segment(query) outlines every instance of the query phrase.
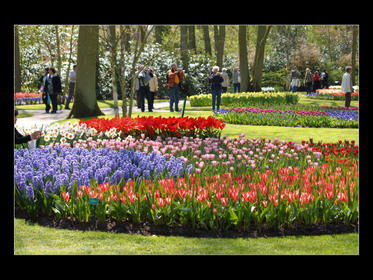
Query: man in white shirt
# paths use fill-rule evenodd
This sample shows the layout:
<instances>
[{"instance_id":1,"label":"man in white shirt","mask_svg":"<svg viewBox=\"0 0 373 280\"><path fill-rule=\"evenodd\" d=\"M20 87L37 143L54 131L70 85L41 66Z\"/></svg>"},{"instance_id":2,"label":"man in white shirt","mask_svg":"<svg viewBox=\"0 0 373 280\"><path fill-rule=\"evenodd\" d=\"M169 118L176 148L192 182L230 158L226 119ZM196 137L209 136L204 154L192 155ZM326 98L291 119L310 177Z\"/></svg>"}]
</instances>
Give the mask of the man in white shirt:
<instances>
[{"instance_id":1,"label":"man in white shirt","mask_svg":"<svg viewBox=\"0 0 373 280\"><path fill-rule=\"evenodd\" d=\"M74 65L72 70L69 75L69 92L67 100L66 99L65 109L67 110L71 109L69 107L69 104L74 94L76 79L76 65Z\"/></svg>"},{"instance_id":2,"label":"man in white shirt","mask_svg":"<svg viewBox=\"0 0 373 280\"><path fill-rule=\"evenodd\" d=\"M350 73L351 73L352 68L351 66L347 66L346 69L346 73L343 75L342 80L341 86L341 90L345 95L345 107L350 107L351 98L351 94L353 91L353 87Z\"/></svg>"}]
</instances>

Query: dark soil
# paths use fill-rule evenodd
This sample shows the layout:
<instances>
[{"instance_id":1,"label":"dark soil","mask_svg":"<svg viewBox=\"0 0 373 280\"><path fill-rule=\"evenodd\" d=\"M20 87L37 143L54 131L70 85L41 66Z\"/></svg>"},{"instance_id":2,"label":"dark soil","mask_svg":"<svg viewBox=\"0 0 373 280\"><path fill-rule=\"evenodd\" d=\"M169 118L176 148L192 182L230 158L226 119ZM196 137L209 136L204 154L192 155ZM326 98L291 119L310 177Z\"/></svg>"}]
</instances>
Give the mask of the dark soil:
<instances>
[{"instance_id":1,"label":"dark soil","mask_svg":"<svg viewBox=\"0 0 373 280\"><path fill-rule=\"evenodd\" d=\"M118 222L109 218L102 222L97 222L94 224L92 220L88 223L80 222L70 218L59 219L53 216L41 216L37 218L31 218L23 211L16 209L14 217L24 219L28 222L36 223L42 226L51 227L59 229L90 231L97 231L117 233L137 234L141 234L145 236L153 235L172 236L197 237L214 238L234 238L287 236L302 235L320 235L329 234L358 233L358 224L336 224L306 225L302 224L291 226L286 226L279 229L269 228L264 224L260 232L258 228L253 227L245 230L224 230L193 229L191 224L187 226L179 225L172 226L162 225L157 225L147 222L136 224L128 222Z\"/></svg>"}]
</instances>

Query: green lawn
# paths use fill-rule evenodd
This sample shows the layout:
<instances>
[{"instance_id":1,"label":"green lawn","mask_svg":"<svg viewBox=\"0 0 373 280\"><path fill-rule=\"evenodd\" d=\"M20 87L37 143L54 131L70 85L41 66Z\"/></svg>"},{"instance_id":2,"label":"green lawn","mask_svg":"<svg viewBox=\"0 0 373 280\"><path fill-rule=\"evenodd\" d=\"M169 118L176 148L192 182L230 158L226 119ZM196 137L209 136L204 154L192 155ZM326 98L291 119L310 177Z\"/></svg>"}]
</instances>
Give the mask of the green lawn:
<instances>
[{"instance_id":1,"label":"green lawn","mask_svg":"<svg viewBox=\"0 0 373 280\"><path fill-rule=\"evenodd\" d=\"M237 254L252 255L359 255L359 242L358 233L315 236L264 237L256 238L198 238L167 236L144 236L136 234L119 234L89 231L66 230L43 227L36 224L31 224L22 219L14 219L14 255L31 255L46 254L59 255L63 254L108 255L118 254L143 255L149 254L170 255L201 255L220 254L233 255Z\"/></svg>"}]
</instances>

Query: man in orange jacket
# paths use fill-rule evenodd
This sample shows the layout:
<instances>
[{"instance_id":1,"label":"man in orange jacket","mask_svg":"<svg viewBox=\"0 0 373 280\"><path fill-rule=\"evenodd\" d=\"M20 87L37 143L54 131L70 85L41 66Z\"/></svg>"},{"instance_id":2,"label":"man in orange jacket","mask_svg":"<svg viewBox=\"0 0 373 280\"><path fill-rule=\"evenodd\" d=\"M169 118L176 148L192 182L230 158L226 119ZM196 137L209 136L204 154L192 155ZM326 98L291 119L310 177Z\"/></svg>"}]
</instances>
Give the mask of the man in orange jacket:
<instances>
[{"instance_id":1,"label":"man in orange jacket","mask_svg":"<svg viewBox=\"0 0 373 280\"><path fill-rule=\"evenodd\" d=\"M184 77L184 74L181 68L178 69L176 63L171 64L171 70L168 71L168 80L166 84L169 88L170 89L169 93L170 97L170 111L174 113L173 107L173 103L175 103L175 111L179 111L178 105L179 101L180 89L181 81Z\"/></svg>"}]
</instances>

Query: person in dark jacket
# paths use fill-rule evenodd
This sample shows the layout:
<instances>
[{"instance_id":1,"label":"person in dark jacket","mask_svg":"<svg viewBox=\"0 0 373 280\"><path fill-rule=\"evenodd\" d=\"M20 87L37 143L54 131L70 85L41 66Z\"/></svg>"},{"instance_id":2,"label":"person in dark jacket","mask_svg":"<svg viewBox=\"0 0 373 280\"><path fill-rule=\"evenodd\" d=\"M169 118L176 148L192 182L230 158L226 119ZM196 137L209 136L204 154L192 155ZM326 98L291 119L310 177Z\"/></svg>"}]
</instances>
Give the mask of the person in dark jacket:
<instances>
[{"instance_id":1,"label":"person in dark jacket","mask_svg":"<svg viewBox=\"0 0 373 280\"><path fill-rule=\"evenodd\" d=\"M42 91L42 98L43 102L46 106L45 111L46 109L46 113L49 113L51 101L50 97L46 90L47 83L47 79L49 74L49 68L45 68L42 76L39 80L41 84L40 91L41 93Z\"/></svg>"},{"instance_id":2,"label":"person in dark jacket","mask_svg":"<svg viewBox=\"0 0 373 280\"><path fill-rule=\"evenodd\" d=\"M219 71L219 67L218 66L214 66L212 70L213 71L211 75L210 73L209 79L210 85L211 83L212 103L212 110L215 111L215 98L217 102L217 110L221 109L220 108L221 98L222 88L221 84L224 80L220 73L217 71Z\"/></svg>"},{"instance_id":3,"label":"person in dark jacket","mask_svg":"<svg viewBox=\"0 0 373 280\"><path fill-rule=\"evenodd\" d=\"M40 138L40 135L41 131L36 131L31 134L32 135L27 135L25 136L18 132L16 128L14 126L15 132L15 144L21 144L26 143L32 140L36 140ZM17 120L18 110L15 110L14 120L14 124L16 124Z\"/></svg>"},{"instance_id":4,"label":"person in dark jacket","mask_svg":"<svg viewBox=\"0 0 373 280\"><path fill-rule=\"evenodd\" d=\"M57 111L57 100L58 94L62 93L62 89L60 76L57 74L54 68L49 68L49 74L46 81L46 86L44 87L44 91L50 96L52 104L52 112L50 113L56 113ZM47 113L48 112L50 111L46 109Z\"/></svg>"}]
</instances>

